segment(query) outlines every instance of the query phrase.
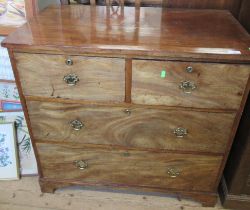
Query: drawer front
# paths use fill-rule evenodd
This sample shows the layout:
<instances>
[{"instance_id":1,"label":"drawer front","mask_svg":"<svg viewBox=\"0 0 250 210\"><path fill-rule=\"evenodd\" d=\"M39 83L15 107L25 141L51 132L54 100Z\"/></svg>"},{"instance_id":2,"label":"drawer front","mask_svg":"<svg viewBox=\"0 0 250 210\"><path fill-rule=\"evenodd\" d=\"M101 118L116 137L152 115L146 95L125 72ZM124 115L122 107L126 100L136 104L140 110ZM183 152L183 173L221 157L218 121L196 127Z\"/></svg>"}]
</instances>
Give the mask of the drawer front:
<instances>
[{"instance_id":1,"label":"drawer front","mask_svg":"<svg viewBox=\"0 0 250 210\"><path fill-rule=\"evenodd\" d=\"M27 53L15 53L15 58L17 62L17 67L23 90L24 95L42 96L47 97L58 98L79 99L101 101L124 101L125 93L125 64L123 59L74 56L70 57L73 62L72 66L66 64L67 57L60 55L29 54Z\"/></svg>"},{"instance_id":2,"label":"drawer front","mask_svg":"<svg viewBox=\"0 0 250 210\"><path fill-rule=\"evenodd\" d=\"M148 61L141 60L134 60L132 66L133 66L132 81L132 102L139 104L162 105L187 107L206 108L238 109L243 95L250 71L250 65L244 65L213 64L199 63L175 62Z\"/></svg>"},{"instance_id":3,"label":"drawer front","mask_svg":"<svg viewBox=\"0 0 250 210\"><path fill-rule=\"evenodd\" d=\"M152 153L145 151L112 150L100 148L96 149L85 147L78 147L70 145L62 145L37 143L38 153L40 158L43 176L47 178L56 179L73 180L92 184L96 183L113 185L143 186L192 190L209 191L214 190L214 186L216 178L222 158L220 157L185 154L163 153Z\"/></svg>"},{"instance_id":4,"label":"drawer front","mask_svg":"<svg viewBox=\"0 0 250 210\"><path fill-rule=\"evenodd\" d=\"M79 143L117 145L128 147L135 147L159 149L166 149L188 151L199 151L225 153L224 152L229 137L233 121L235 114L230 113L226 114L173 110L162 110L131 107L128 110L132 113L128 114L125 107L96 106L73 104L53 103L33 101L27 101L28 109L29 114L34 137L40 140L47 140L68 143ZM78 120L82 122L83 126L80 130L76 130L69 124L74 120ZM187 134L182 137L181 131L176 130L176 135L173 131L178 128L183 128L187 129Z\"/></svg>"}]
</instances>

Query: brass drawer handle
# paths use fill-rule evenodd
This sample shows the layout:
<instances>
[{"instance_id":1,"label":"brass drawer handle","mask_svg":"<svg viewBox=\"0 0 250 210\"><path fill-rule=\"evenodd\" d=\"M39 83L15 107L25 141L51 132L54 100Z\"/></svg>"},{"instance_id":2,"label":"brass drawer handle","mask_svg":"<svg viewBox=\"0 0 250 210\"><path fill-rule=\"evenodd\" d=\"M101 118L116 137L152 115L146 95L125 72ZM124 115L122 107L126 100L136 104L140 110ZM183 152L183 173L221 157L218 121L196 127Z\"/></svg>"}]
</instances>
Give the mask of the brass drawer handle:
<instances>
[{"instance_id":1,"label":"brass drawer handle","mask_svg":"<svg viewBox=\"0 0 250 210\"><path fill-rule=\"evenodd\" d=\"M197 88L197 87L195 83L190 81L183 81L181 82L179 87L181 88L179 89L182 89L184 93L189 93L187 94L193 93L191 92Z\"/></svg>"},{"instance_id":2,"label":"brass drawer handle","mask_svg":"<svg viewBox=\"0 0 250 210\"><path fill-rule=\"evenodd\" d=\"M66 59L65 63L67 63L65 64L69 66L73 65L73 60L69 58L70 59Z\"/></svg>"},{"instance_id":3,"label":"brass drawer handle","mask_svg":"<svg viewBox=\"0 0 250 210\"><path fill-rule=\"evenodd\" d=\"M63 80L70 86L75 86L79 80L78 76L75 74L69 74L65 76L64 76Z\"/></svg>"},{"instance_id":4,"label":"brass drawer handle","mask_svg":"<svg viewBox=\"0 0 250 210\"><path fill-rule=\"evenodd\" d=\"M131 114L131 110L129 109L125 109L124 112L125 114L130 115Z\"/></svg>"},{"instance_id":5,"label":"brass drawer handle","mask_svg":"<svg viewBox=\"0 0 250 210\"><path fill-rule=\"evenodd\" d=\"M75 130L78 131L82 129L83 126L84 128L84 124L80 121L78 120L74 120L70 122L71 127Z\"/></svg>"},{"instance_id":6,"label":"brass drawer handle","mask_svg":"<svg viewBox=\"0 0 250 210\"><path fill-rule=\"evenodd\" d=\"M74 161L74 165L81 170L83 170L87 169L88 165L88 163L86 161L82 160L76 160L78 161Z\"/></svg>"},{"instance_id":7,"label":"brass drawer handle","mask_svg":"<svg viewBox=\"0 0 250 210\"><path fill-rule=\"evenodd\" d=\"M192 66L188 66L187 68L186 66L186 70L188 73L192 73L193 71L193 67Z\"/></svg>"},{"instance_id":8,"label":"brass drawer handle","mask_svg":"<svg viewBox=\"0 0 250 210\"><path fill-rule=\"evenodd\" d=\"M188 132L186 128L178 127L179 128L175 128L173 131L173 133L177 136L175 137L182 138L186 135L189 133Z\"/></svg>"},{"instance_id":9,"label":"brass drawer handle","mask_svg":"<svg viewBox=\"0 0 250 210\"><path fill-rule=\"evenodd\" d=\"M178 177L181 173L179 170L172 168L168 168L167 174L168 172L169 177L174 178Z\"/></svg>"}]
</instances>

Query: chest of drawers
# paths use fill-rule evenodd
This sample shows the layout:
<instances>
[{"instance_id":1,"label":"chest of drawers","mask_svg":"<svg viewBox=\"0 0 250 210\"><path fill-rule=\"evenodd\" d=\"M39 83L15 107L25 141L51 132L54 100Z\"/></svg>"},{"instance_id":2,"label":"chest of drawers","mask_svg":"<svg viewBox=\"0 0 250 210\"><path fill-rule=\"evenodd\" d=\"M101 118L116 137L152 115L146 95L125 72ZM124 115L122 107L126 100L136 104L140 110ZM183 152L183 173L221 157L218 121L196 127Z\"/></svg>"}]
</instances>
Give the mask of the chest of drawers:
<instances>
[{"instance_id":1,"label":"chest of drawers","mask_svg":"<svg viewBox=\"0 0 250 210\"><path fill-rule=\"evenodd\" d=\"M10 35L2 44L9 52L38 164L42 192L51 192L60 187L75 185L87 186L125 188L143 191L169 193L198 200L205 206L213 206L217 199L217 188L241 115L249 89L250 59L250 40L247 34L228 12L207 10L169 10L158 8L130 8L75 6L53 7L47 9Z\"/></svg>"}]
</instances>

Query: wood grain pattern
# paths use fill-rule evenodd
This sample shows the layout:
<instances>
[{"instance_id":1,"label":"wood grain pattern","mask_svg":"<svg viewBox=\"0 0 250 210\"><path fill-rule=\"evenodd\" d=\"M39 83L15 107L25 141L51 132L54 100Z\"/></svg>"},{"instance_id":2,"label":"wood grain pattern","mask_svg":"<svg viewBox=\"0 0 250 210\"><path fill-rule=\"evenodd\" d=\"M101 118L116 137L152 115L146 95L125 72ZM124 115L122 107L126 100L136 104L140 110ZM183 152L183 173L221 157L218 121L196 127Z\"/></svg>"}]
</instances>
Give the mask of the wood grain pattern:
<instances>
[{"instance_id":1,"label":"wood grain pattern","mask_svg":"<svg viewBox=\"0 0 250 210\"><path fill-rule=\"evenodd\" d=\"M57 98L78 99L102 101L109 101L120 102L124 101L125 95L125 63L124 59L87 57L77 56L68 56L37 54L19 53L15 53L15 57L24 95L32 95ZM70 86L62 79L69 73L78 75L79 81L75 86ZM67 58L71 58L73 61L73 66L68 66L64 63Z\"/></svg>"},{"instance_id":2,"label":"wood grain pattern","mask_svg":"<svg viewBox=\"0 0 250 210\"><path fill-rule=\"evenodd\" d=\"M188 151L214 152L223 154L225 149L225 145L229 137L230 132L235 114L233 113L203 113L191 111L179 110L166 110L150 109L134 107L124 107L70 104L31 101L27 101L28 109L34 135L35 139L49 140L59 142L81 144L96 144L117 145L127 147L131 147ZM176 127L183 127L188 130L188 134L182 138L177 138L173 132ZM86 125L79 131L74 131L70 124L71 121L77 119ZM123 112L127 109L132 113L129 115Z\"/></svg>"},{"instance_id":3,"label":"wood grain pattern","mask_svg":"<svg viewBox=\"0 0 250 210\"><path fill-rule=\"evenodd\" d=\"M40 159L38 155L37 150L33 136L33 132L32 130L30 121L26 104L25 96L24 98L22 87L20 82L19 73L17 69L15 60L14 55L14 53L12 49L8 49L8 53L10 58L10 61L12 66L14 77L15 75L15 80L18 92L22 106L23 111L27 125L30 137L31 137L31 141L34 151L36 158L37 165L38 171L39 176L42 176L42 171L40 165Z\"/></svg>"},{"instance_id":4,"label":"wood grain pattern","mask_svg":"<svg viewBox=\"0 0 250 210\"><path fill-rule=\"evenodd\" d=\"M146 186L166 188L197 190L208 192L213 190L215 177L214 175L218 169L221 157L212 156L190 155L159 153L153 153L142 151L114 150L104 150L100 149L96 150L90 149L86 146L82 147L70 145L59 145L36 143L41 160L44 177L55 179L72 180L93 183L103 183L138 186ZM74 160L85 160L88 164L87 169L81 170L74 165ZM175 178L169 177L168 170L172 168L179 171L180 175Z\"/></svg>"},{"instance_id":5,"label":"wood grain pattern","mask_svg":"<svg viewBox=\"0 0 250 210\"><path fill-rule=\"evenodd\" d=\"M91 6L71 5L63 6L52 6L44 11L26 24L10 35L2 44L3 46L15 49L60 52L83 53L94 53L124 56L132 55L133 56L153 57L166 59L166 57L184 60L191 59L201 59L205 61L212 60L215 62L219 61L230 62L250 62L250 53L248 49L250 39L248 34L229 12L224 11L202 10L177 10L158 8L141 8L138 10L133 7L125 7L123 11L119 10L117 14L109 8L98 6L93 8Z\"/></svg>"},{"instance_id":6,"label":"wood grain pattern","mask_svg":"<svg viewBox=\"0 0 250 210\"><path fill-rule=\"evenodd\" d=\"M126 102L114 104L114 103L103 102L93 101L75 100L71 99L71 100L60 98L46 98L38 96L25 96L25 100L30 101L50 102L55 102L69 104L73 104L92 105L98 105L109 106L111 107L115 105L115 106L120 107L124 107L128 108L132 105L134 106L132 107L147 108L153 108L161 110L171 110L175 109L176 111L185 109L187 111L204 112L223 113L235 113L236 110L234 109L215 109L201 108L181 107L175 107L160 105L152 105L140 104L136 104L126 103Z\"/></svg>"},{"instance_id":7,"label":"wood grain pattern","mask_svg":"<svg viewBox=\"0 0 250 210\"><path fill-rule=\"evenodd\" d=\"M140 104L162 105L173 106L205 108L213 108L238 109L240 105L241 101L250 72L250 65L240 65L214 64L185 62L171 62L140 60L133 60L132 66L133 70L132 77L132 102ZM182 89L179 88L181 81L190 81L194 82L197 88L189 94L184 93ZM189 66L193 66L193 72L189 73L185 70ZM166 70L166 77L161 79L161 71Z\"/></svg>"}]
</instances>

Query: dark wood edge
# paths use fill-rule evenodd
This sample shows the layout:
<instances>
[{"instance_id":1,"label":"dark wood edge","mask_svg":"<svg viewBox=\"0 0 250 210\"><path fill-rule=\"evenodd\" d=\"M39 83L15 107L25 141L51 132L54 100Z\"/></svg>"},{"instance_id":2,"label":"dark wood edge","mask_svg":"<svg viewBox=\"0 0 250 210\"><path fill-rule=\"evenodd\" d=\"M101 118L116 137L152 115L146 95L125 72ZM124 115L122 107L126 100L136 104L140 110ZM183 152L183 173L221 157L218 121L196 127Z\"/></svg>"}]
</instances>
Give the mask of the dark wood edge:
<instances>
[{"instance_id":1,"label":"dark wood edge","mask_svg":"<svg viewBox=\"0 0 250 210\"><path fill-rule=\"evenodd\" d=\"M51 139L36 139L37 138L34 139L35 143L40 143L53 144L58 145L58 144L67 146L70 145L71 147L75 147L75 145L78 149L80 147L84 148L86 147L96 149L116 150L138 151L145 151L155 153L172 153L177 154L175 153L182 154L191 154L195 155L214 156L221 157L225 154L222 152L216 152L196 151L190 151L184 150L166 149L149 148L139 147L129 147L117 145L99 144L81 143L82 144L70 142L61 142Z\"/></svg>"},{"instance_id":2,"label":"dark wood edge","mask_svg":"<svg viewBox=\"0 0 250 210\"><path fill-rule=\"evenodd\" d=\"M97 46L88 46L80 48L76 47L66 48L61 48L57 46L53 47L48 45L44 46L30 46L24 45L6 44L4 41L1 43L2 47L10 48L16 52L28 53L45 54L56 54L61 55L65 54L76 55L85 55L92 56L111 57L128 58L139 59L151 59L160 60L196 62L216 63L235 64L250 64L250 52L249 56L245 55L232 55L212 54L202 53L204 54L191 53L185 52L187 53L177 53L173 51L169 51L165 52L133 50L127 51L129 50L105 49L101 49Z\"/></svg>"},{"instance_id":3,"label":"dark wood edge","mask_svg":"<svg viewBox=\"0 0 250 210\"><path fill-rule=\"evenodd\" d=\"M125 102L127 103L131 103L131 91L132 87L131 89L132 83L132 59L130 58L129 60L129 58L125 60Z\"/></svg>"},{"instance_id":4,"label":"dark wood edge","mask_svg":"<svg viewBox=\"0 0 250 210\"><path fill-rule=\"evenodd\" d=\"M223 171L225 167L227 159L229 155L229 153L231 149L232 144L236 134L236 132L238 128L242 114L244 110L244 107L248 97L250 89L250 76L249 76L247 84L244 92L240 106L238 111L237 112L234 122L232 127L231 132L229 139L223 159L220 169L218 173L216 184L215 183L215 188L217 188L219 184L222 177Z\"/></svg>"},{"instance_id":5,"label":"dark wood edge","mask_svg":"<svg viewBox=\"0 0 250 210\"><path fill-rule=\"evenodd\" d=\"M202 192L192 191L194 192L188 191L180 191L172 189L167 189L159 188L147 187L119 185L102 183L88 183L73 181L57 180L45 178L40 178L39 181L41 189L42 192L47 193L53 193L56 189L64 187L72 186L77 185L77 186L94 187L94 189L100 189L114 188L120 190L130 190L130 192L142 192L142 190L145 192L150 192L165 193L172 195L175 195L180 200L183 198L190 198L197 201L202 203L202 205L208 207L212 207L217 203L217 199L218 197L216 193L212 192Z\"/></svg>"},{"instance_id":6,"label":"dark wood edge","mask_svg":"<svg viewBox=\"0 0 250 210\"><path fill-rule=\"evenodd\" d=\"M25 96L26 101L30 101L49 102L56 103L75 104L89 105L98 106L109 106L113 107L113 106L130 108L134 107L135 108L143 108L154 109L173 110L193 111L200 112L220 113L236 113L237 110L233 109L225 109L199 108L177 107L173 106L155 105L138 104L130 103L125 103L116 101L116 102L109 103L105 102L87 101L70 99L56 98L52 98L36 96Z\"/></svg>"},{"instance_id":7,"label":"dark wood edge","mask_svg":"<svg viewBox=\"0 0 250 210\"><path fill-rule=\"evenodd\" d=\"M228 208L232 207L237 206L237 209L242 209L246 210L245 207L244 207L241 208L242 205L243 207L242 202L243 204L244 202L244 206L249 206L248 210L249 208L250 210L250 195L242 195L244 194L237 195L233 194L228 191L228 186L224 177L222 177L219 187L219 195L222 205Z\"/></svg>"},{"instance_id":8,"label":"dark wood edge","mask_svg":"<svg viewBox=\"0 0 250 210\"><path fill-rule=\"evenodd\" d=\"M39 158L37 149L35 144L33 135L31 127L31 124L29 119L28 112L26 104L25 97L24 97L21 85L18 72L16 65L16 61L15 60L13 51L10 49L8 49L9 56L13 71L16 80L16 84L20 98L21 103L23 108L23 110L27 125L30 136L36 159L38 168L38 172L41 177L42 175L42 171L40 166L41 166Z\"/></svg>"}]
</instances>

